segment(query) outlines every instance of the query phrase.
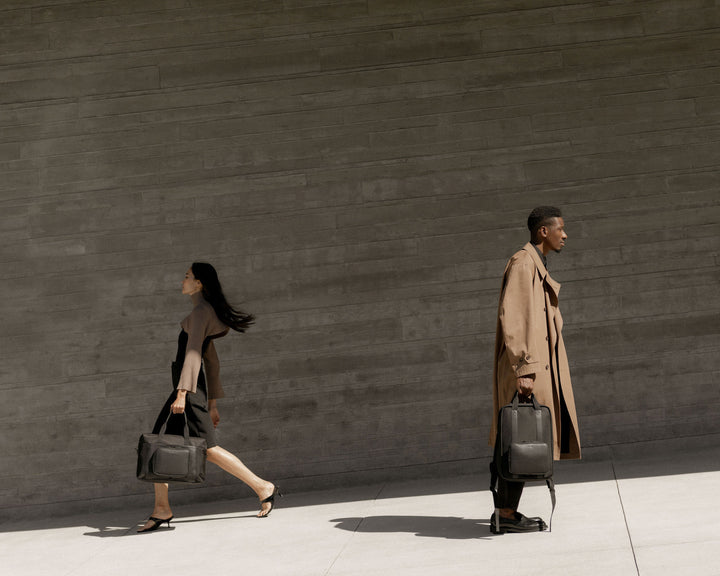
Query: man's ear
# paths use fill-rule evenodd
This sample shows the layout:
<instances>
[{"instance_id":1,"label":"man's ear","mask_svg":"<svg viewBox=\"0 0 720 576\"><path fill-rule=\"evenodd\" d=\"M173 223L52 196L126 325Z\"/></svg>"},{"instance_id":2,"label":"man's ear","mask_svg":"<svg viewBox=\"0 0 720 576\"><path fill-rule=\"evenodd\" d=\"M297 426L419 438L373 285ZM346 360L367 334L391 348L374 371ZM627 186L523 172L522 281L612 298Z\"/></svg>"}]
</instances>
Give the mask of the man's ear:
<instances>
[{"instance_id":1,"label":"man's ear","mask_svg":"<svg viewBox=\"0 0 720 576\"><path fill-rule=\"evenodd\" d=\"M548 230L546 226L541 226L538 230L539 235L544 239L547 238L548 234Z\"/></svg>"}]
</instances>

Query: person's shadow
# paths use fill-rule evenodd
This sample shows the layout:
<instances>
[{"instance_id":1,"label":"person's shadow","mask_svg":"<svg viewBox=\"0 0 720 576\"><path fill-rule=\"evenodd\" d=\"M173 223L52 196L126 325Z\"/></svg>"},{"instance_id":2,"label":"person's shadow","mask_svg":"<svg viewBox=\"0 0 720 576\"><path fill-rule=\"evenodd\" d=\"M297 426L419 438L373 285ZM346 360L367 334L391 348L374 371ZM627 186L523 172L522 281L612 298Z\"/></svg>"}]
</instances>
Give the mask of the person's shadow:
<instances>
[{"instance_id":1,"label":"person's shadow","mask_svg":"<svg viewBox=\"0 0 720 576\"><path fill-rule=\"evenodd\" d=\"M357 517L332 519L331 522L336 522L336 528L353 532L380 533L405 532L412 533L420 537L428 537L454 539L466 539L491 538L492 535L489 530L489 519L481 520L452 517L420 516L371 516L363 518Z\"/></svg>"},{"instance_id":2,"label":"person's shadow","mask_svg":"<svg viewBox=\"0 0 720 576\"><path fill-rule=\"evenodd\" d=\"M113 528L106 526L93 526L95 531L86 532L82 535L104 538L129 536L137 534L136 530L140 527L140 524L132 526L117 528ZM164 530L174 530L175 528L171 526L162 528Z\"/></svg>"},{"instance_id":3,"label":"person's shadow","mask_svg":"<svg viewBox=\"0 0 720 576\"><path fill-rule=\"evenodd\" d=\"M103 538L114 537L120 537L136 535L147 535L142 533L138 533L137 530L144 522L140 522L135 525L127 527L115 528L104 526L93 526L94 531L84 533L85 536L90 536ZM198 518L183 520L173 520L173 526L168 526L164 525L159 528L158 532L174 531L177 524L185 524L201 522L209 522L226 519L229 517L224 518ZM241 515L231 515L230 518L254 518L256 514L243 514Z\"/></svg>"}]
</instances>

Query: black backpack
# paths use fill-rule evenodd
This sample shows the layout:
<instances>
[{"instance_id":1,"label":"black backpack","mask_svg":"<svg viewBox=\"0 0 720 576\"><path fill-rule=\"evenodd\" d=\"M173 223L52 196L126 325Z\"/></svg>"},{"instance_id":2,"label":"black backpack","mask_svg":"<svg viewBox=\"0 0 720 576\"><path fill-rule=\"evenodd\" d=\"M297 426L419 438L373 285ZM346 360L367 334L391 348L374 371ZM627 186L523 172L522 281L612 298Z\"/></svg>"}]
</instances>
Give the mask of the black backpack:
<instances>
[{"instance_id":1,"label":"black backpack","mask_svg":"<svg viewBox=\"0 0 720 576\"><path fill-rule=\"evenodd\" d=\"M533 394L528 402L520 402L517 391L511 403L502 407L499 412L494 457L490 465L491 477L490 489L497 507L497 493L496 488L498 475L506 481L545 481L550 492L552 504L552 510L549 524L551 529L552 517L556 503L555 489L553 479L553 424L550 409L546 406L540 405Z\"/></svg>"}]
</instances>

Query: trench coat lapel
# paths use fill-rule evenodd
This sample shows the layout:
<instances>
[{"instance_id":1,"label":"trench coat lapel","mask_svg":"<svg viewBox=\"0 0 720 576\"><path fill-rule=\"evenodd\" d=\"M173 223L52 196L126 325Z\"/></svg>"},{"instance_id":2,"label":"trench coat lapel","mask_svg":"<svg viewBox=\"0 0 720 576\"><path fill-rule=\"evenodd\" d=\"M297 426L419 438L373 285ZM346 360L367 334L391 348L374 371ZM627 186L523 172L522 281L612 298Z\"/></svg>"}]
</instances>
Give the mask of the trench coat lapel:
<instances>
[{"instance_id":1,"label":"trench coat lapel","mask_svg":"<svg viewBox=\"0 0 720 576\"><path fill-rule=\"evenodd\" d=\"M532 259L535 264L542 279L545 282L557 301L559 294L561 284L553 279L549 274L541 258L532 243L528 242L522 249L529 253Z\"/></svg>"}]
</instances>

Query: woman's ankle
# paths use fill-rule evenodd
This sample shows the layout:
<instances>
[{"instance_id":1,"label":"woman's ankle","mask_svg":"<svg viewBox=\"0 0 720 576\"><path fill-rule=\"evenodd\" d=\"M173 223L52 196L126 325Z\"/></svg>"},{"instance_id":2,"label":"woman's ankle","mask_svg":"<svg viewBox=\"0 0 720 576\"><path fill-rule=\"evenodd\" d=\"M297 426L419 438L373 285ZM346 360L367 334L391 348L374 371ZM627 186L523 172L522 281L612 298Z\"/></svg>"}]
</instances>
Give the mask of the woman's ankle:
<instances>
[{"instance_id":1,"label":"woman's ankle","mask_svg":"<svg viewBox=\"0 0 720 576\"><path fill-rule=\"evenodd\" d=\"M265 481L261 490L257 492L257 497L261 500L273 494L275 489L275 485L271 482Z\"/></svg>"}]
</instances>

